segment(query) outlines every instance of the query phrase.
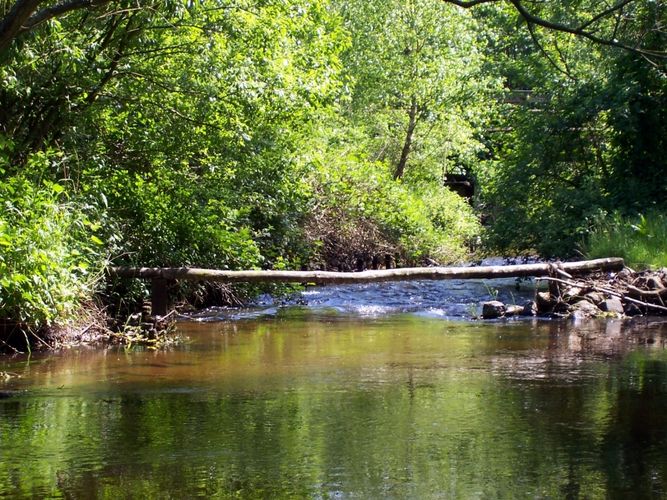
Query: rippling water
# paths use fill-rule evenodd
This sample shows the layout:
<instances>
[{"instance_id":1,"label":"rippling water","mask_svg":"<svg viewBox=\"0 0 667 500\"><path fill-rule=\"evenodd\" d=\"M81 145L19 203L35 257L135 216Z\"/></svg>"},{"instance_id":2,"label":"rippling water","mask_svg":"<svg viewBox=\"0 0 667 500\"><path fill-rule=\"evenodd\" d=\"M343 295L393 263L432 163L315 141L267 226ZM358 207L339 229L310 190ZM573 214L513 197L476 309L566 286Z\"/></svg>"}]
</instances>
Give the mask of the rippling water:
<instances>
[{"instance_id":1,"label":"rippling water","mask_svg":"<svg viewBox=\"0 0 667 500\"><path fill-rule=\"evenodd\" d=\"M577 323L553 321L454 322L476 291L460 290L438 300L436 284L401 288L333 287L306 292L307 306L258 306L239 321L184 321L179 328L190 341L169 351L80 349L26 358L4 358L0 368L9 378L0 385L0 498L34 497L281 498L554 498L663 497L667 488L667 329L663 323L648 320ZM213 311L213 318L233 317L232 311Z\"/></svg>"},{"instance_id":2,"label":"rippling water","mask_svg":"<svg viewBox=\"0 0 667 500\"><path fill-rule=\"evenodd\" d=\"M311 314L327 314L336 313L367 317L378 317L391 314L410 313L426 317L449 319L469 319L480 311L482 302L497 299L509 304L522 304L534 297L536 287L532 281L509 279L497 279L495 280L463 280L392 282L350 285L320 286L309 287L285 299L275 300L269 296L261 297L255 307L241 309L227 308L212 308L193 315L192 319L203 321L217 321L231 319L245 319L276 315L279 310L290 309L300 305Z\"/></svg>"}]
</instances>

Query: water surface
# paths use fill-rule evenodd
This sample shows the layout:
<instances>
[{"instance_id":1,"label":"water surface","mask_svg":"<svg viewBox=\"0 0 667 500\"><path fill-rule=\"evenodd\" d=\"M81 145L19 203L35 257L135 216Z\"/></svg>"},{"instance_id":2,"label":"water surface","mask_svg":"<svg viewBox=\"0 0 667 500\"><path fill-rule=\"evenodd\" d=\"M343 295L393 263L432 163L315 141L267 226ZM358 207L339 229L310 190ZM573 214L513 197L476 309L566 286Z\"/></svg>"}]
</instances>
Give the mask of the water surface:
<instances>
[{"instance_id":1,"label":"water surface","mask_svg":"<svg viewBox=\"0 0 667 500\"><path fill-rule=\"evenodd\" d=\"M183 322L180 329L190 342L168 351L137 351L81 349L23 359L6 357L0 364L0 370L12 375L0 388L12 392L0 401L0 497L105 497L380 498L463 498L664 497L667 478L667 360L664 325L646 320L630 325L618 321L578 324L551 321L467 322L413 314L363 316L299 307L281 309L271 316L231 322Z\"/></svg>"}]
</instances>

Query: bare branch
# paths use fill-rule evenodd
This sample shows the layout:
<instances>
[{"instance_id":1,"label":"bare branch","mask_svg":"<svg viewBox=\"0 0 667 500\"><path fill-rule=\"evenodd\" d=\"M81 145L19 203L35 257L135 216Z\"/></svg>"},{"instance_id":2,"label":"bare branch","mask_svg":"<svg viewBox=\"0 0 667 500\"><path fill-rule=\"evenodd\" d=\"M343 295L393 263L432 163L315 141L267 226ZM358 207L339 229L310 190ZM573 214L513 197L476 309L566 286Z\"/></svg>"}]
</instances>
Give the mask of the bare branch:
<instances>
[{"instance_id":1,"label":"bare branch","mask_svg":"<svg viewBox=\"0 0 667 500\"><path fill-rule=\"evenodd\" d=\"M467 1L463 0L444 0L447 2L458 6L464 8L470 8L480 4L490 3L494 3L499 0L471 0Z\"/></svg>"},{"instance_id":2,"label":"bare branch","mask_svg":"<svg viewBox=\"0 0 667 500\"><path fill-rule=\"evenodd\" d=\"M620 12L623 8L636 0L622 0L600 12L584 23L576 27L548 20L533 14L527 10L521 0L506 0L514 7L522 18L530 25L539 26L554 31L567 33L587 39L597 44L619 48L649 58L667 58L667 52L643 48L639 45L635 46L616 40L615 35L607 39L588 30L592 26L607 17ZM442 0L448 3L465 8L470 8L482 4L503 2L504 0Z\"/></svg>"}]
</instances>

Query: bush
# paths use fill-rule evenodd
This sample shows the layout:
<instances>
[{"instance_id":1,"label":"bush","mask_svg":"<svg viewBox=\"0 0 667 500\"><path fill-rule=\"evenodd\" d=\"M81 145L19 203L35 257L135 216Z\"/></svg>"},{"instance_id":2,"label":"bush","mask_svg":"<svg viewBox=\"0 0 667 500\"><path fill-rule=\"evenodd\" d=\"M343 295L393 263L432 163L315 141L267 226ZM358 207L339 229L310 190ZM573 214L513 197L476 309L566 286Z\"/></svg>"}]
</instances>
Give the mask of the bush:
<instances>
[{"instance_id":1,"label":"bush","mask_svg":"<svg viewBox=\"0 0 667 500\"><path fill-rule=\"evenodd\" d=\"M18 321L30 327L39 328L67 318L75 312L82 302L92 297L105 262L104 243L97 234L100 226L96 218L96 210L91 206L68 200L62 185L46 182L38 186L22 177L17 177L4 180L0 187L0 319Z\"/></svg>"},{"instance_id":2,"label":"bush","mask_svg":"<svg viewBox=\"0 0 667 500\"><path fill-rule=\"evenodd\" d=\"M314 198L306 226L307 238L319 252L315 262L324 263L341 270L355 269L361 261L366 267L371 264L373 258L389 254L398 259L398 265L417 265L432 262L449 263L469 257L471 243L479 236L480 225L470 206L459 196L440 186L427 184L415 187L393 180L385 164L370 162L351 155L342 161L318 164L313 173Z\"/></svg>"},{"instance_id":3,"label":"bush","mask_svg":"<svg viewBox=\"0 0 667 500\"><path fill-rule=\"evenodd\" d=\"M88 190L103 192L108 199L111 215L121 227L123 238L121 245L123 252L116 261L144 266L192 266L225 269L252 268L261 264L261 256L250 229L242 223L242 210L230 208L221 194L221 188L204 178L198 178L184 170L157 169L147 174L118 170L107 178L99 180Z\"/></svg>"}]
</instances>

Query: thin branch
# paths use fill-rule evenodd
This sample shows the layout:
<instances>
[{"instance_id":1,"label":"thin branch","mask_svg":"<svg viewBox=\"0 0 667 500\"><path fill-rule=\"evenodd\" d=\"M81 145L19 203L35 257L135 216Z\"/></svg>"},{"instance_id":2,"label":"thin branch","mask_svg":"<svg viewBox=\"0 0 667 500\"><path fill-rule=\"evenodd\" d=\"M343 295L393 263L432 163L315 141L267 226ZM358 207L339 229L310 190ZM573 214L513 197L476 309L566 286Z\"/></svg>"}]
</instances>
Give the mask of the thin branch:
<instances>
[{"instance_id":1,"label":"thin branch","mask_svg":"<svg viewBox=\"0 0 667 500\"><path fill-rule=\"evenodd\" d=\"M611 289L605 287L601 287L584 282L578 282L550 277L536 277L534 281L548 281L567 285L568 286L584 287L616 297L624 301L665 312L667 312L667 307L638 300Z\"/></svg>"},{"instance_id":2,"label":"thin branch","mask_svg":"<svg viewBox=\"0 0 667 500\"><path fill-rule=\"evenodd\" d=\"M509 0L526 22L552 30L567 33L585 38L601 45L609 46L623 49L637 54L661 58L667 58L667 52L644 49L635 46L631 46L613 39L606 39L585 30L546 20L530 13L519 0Z\"/></svg>"},{"instance_id":3,"label":"thin branch","mask_svg":"<svg viewBox=\"0 0 667 500\"><path fill-rule=\"evenodd\" d=\"M611 14L616 11L622 9L626 5L636 0L623 0L617 4L603 11L578 27L577 30L582 31L603 18Z\"/></svg>"},{"instance_id":4,"label":"thin branch","mask_svg":"<svg viewBox=\"0 0 667 500\"><path fill-rule=\"evenodd\" d=\"M571 71L566 58L559 46L558 43L557 39L554 39L554 47L557 52L559 56L559 58L563 65L569 77L574 81L578 81L577 77L573 76Z\"/></svg>"},{"instance_id":5,"label":"thin branch","mask_svg":"<svg viewBox=\"0 0 667 500\"><path fill-rule=\"evenodd\" d=\"M488 3L494 3L499 0L471 0L467 1L463 0L444 0L448 3L450 3L466 9L473 7L477 5Z\"/></svg>"},{"instance_id":6,"label":"thin branch","mask_svg":"<svg viewBox=\"0 0 667 500\"><path fill-rule=\"evenodd\" d=\"M532 39L536 45L542 53L546 58L549 63L558 71L566 76L572 80L575 80L566 68L566 69L561 68L548 52L544 48L537 37L533 25L527 22L527 26Z\"/></svg>"}]
</instances>

